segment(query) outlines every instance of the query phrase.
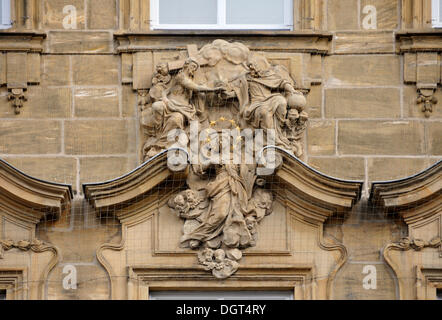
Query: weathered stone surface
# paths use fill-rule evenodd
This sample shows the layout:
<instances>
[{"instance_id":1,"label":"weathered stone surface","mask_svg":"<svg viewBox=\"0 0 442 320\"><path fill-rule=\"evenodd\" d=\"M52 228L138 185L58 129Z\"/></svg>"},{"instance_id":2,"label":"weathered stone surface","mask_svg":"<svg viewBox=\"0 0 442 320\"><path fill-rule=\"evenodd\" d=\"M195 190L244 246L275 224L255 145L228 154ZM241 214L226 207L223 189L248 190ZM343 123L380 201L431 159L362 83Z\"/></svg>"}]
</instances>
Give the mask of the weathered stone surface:
<instances>
[{"instance_id":1,"label":"weathered stone surface","mask_svg":"<svg viewBox=\"0 0 442 320\"><path fill-rule=\"evenodd\" d=\"M350 89L325 89L325 118L396 118L400 117L401 113L400 90L391 88L365 88L363 89L354 88Z\"/></svg>"},{"instance_id":2,"label":"weathered stone surface","mask_svg":"<svg viewBox=\"0 0 442 320\"><path fill-rule=\"evenodd\" d=\"M394 53L394 38L392 32L366 31L364 32L337 32L335 36L334 53L338 54L373 53Z\"/></svg>"},{"instance_id":3,"label":"weathered stone surface","mask_svg":"<svg viewBox=\"0 0 442 320\"><path fill-rule=\"evenodd\" d=\"M6 73L7 67L6 69L7 64L6 59L6 54L4 53L0 53L0 84L2 85L6 83Z\"/></svg>"},{"instance_id":4,"label":"weathered stone surface","mask_svg":"<svg viewBox=\"0 0 442 320\"><path fill-rule=\"evenodd\" d=\"M122 53L121 56L121 75L122 79L121 79L123 84L129 84L133 82L133 58L132 54L128 53Z\"/></svg>"},{"instance_id":5,"label":"weathered stone surface","mask_svg":"<svg viewBox=\"0 0 442 320\"><path fill-rule=\"evenodd\" d=\"M338 152L341 154L368 154L401 155L418 155L425 153L424 138L424 129L422 123L415 121L339 121L338 128Z\"/></svg>"},{"instance_id":6,"label":"weathered stone surface","mask_svg":"<svg viewBox=\"0 0 442 320\"><path fill-rule=\"evenodd\" d=\"M335 154L335 121L322 121L316 120L314 121L309 121L309 124L307 128L307 141L308 155L330 155Z\"/></svg>"},{"instance_id":7,"label":"weathered stone surface","mask_svg":"<svg viewBox=\"0 0 442 320\"><path fill-rule=\"evenodd\" d=\"M128 121L120 120L78 120L74 121L65 121L65 150L66 154L81 154L85 155L102 154L124 154L128 152L129 145L132 144L128 139L131 128Z\"/></svg>"},{"instance_id":8,"label":"weathered stone surface","mask_svg":"<svg viewBox=\"0 0 442 320\"><path fill-rule=\"evenodd\" d=\"M434 155L442 155L442 122L430 122L425 125L427 125L428 139L428 153Z\"/></svg>"},{"instance_id":9,"label":"weathered stone surface","mask_svg":"<svg viewBox=\"0 0 442 320\"><path fill-rule=\"evenodd\" d=\"M70 57L65 55L46 55L42 57L43 63L42 85L55 86L64 86L70 84Z\"/></svg>"},{"instance_id":10,"label":"weathered stone surface","mask_svg":"<svg viewBox=\"0 0 442 320\"><path fill-rule=\"evenodd\" d=\"M368 177L371 182L375 181L379 181L394 180L404 178L417 173L427 168L430 164L427 159L423 158L368 158Z\"/></svg>"},{"instance_id":11,"label":"weathered stone surface","mask_svg":"<svg viewBox=\"0 0 442 320\"><path fill-rule=\"evenodd\" d=\"M122 89L122 94L123 98L122 99L123 103L122 108L122 116L125 117L132 118L130 117L135 117L137 114L137 107L138 109L137 100L137 94L136 92L132 90L131 86L123 86Z\"/></svg>"},{"instance_id":12,"label":"weathered stone surface","mask_svg":"<svg viewBox=\"0 0 442 320\"><path fill-rule=\"evenodd\" d=\"M48 50L52 53L111 53L113 50L113 43L112 34L109 32L93 32L63 31L50 31L48 37Z\"/></svg>"},{"instance_id":13,"label":"weathered stone surface","mask_svg":"<svg viewBox=\"0 0 442 320\"><path fill-rule=\"evenodd\" d=\"M10 102L6 98L8 94L6 88L0 89L0 118L32 118L36 119L53 118L67 118L71 117L71 90L68 88L46 88L38 86L30 86L25 93L28 100L24 102L24 106L20 110L20 114L16 114Z\"/></svg>"},{"instance_id":14,"label":"weathered stone surface","mask_svg":"<svg viewBox=\"0 0 442 320\"><path fill-rule=\"evenodd\" d=\"M426 53L418 52L417 55L417 82L421 84L433 84L435 85L440 82L440 69L438 53L436 52L430 52Z\"/></svg>"},{"instance_id":15,"label":"weathered stone surface","mask_svg":"<svg viewBox=\"0 0 442 320\"><path fill-rule=\"evenodd\" d=\"M417 57L416 53L404 53L404 82L407 83L415 83L417 80Z\"/></svg>"},{"instance_id":16,"label":"weathered stone surface","mask_svg":"<svg viewBox=\"0 0 442 320\"><path fill-rule=\"evenodd\" d=\"M362 22L365 16L362 12L365 6L370 5L376 7L377 19L377 24L376 26L378 30L389 30L396 29L398 26L399 4L399 0L361 0L361 20Z\"/></svg>"},{"instance_id":17,"label":"weathered stone surface","mask_svg":"<svg viewBox=\"0 0 442 320\"><path fill-rule=\"evenodd\" d=\"M365 263L356 263L348 262L340 271L335 280L336 294L334 299L353 300L392 300L397 299L396 294L396 285L389 269L385 264L380 264L379 261L368 261ZM376 271L376 290L370 289L365 289L362 282L369 272L363 273L365 265L367 265L374 267Z\"/></svg>"},{"instance_id":18,"label":"weathered stone surface","mask_svg":"<svg viewBox=\"0 0 442 320\"><path fill-rule=\"evenodd\" d=\"M107 88L102 89L76 89L74 94L75 104L75 117L94 117L98 118L103 117L118 117L120 113L119 108L119 97L117 89Z\"/></svg>"},{"instance_id":19,"label":"weathered stone surface","mask_svg":"<svg viewBox=\"0 0 442 320\"><path fill-rule=\"evenodd\" d=\"M6 75L7 84L8 88L26 88L27 84L27 53L19 52L8 52L6 55L7 68Z\"/></svg>"},{"instance_id":20,"label":"weathered stone surface","mask_svg":"<svg viewBox=\"0 0 442 320\"><path fill-rule=\"evenodd\" d=\"M130 171L132 168L129 157L89 157L85 158L80 158L80 179L81 183L96 182L104 181L116 178Z\"/></svg>"},{"instance_id":21,"label":"weathered stone surface","mask_svg":"<svg viewBox=\"0 0 442 320\"><path fill-rule=\"evenodd\" d=\"M85 25L85 19L84 0L43 0L43 26L48 29L64 29L63 25L63 21L65 17L69 15L70 11L65 11L68 13L64 13L63 10L66 6L71 6L75 7L76 11L76 25L77 29L84 29Z\"/></svg>"},{"instance_id":22,"label":"weathered stone surface","mask_svg":"<svg viewBox=\"0 0 442 320\"><path fill-rule=\"evenodd\" d=\"M118 85L118 71L119 69L117 56L103 55L81 55L73 57L73 65L74 83L78 85ZM100 70L100 72L92 72L92 70Z\"/></svg>"},{"instance_id":23,"label":"weathered stone surface","mask_svg":"<svg viewBox=\"0 0 442 320\"><path fill-rule=\"evenodd\" d=\"M117 2L113 0L88 0L88 29L116 29L117 14L116 5Z\"/></svg>"},{"instance_id":24,"label":"weathered stone surface","mask_svg":"<svg viewBox=\"0 0 442 320\"><path fill-rule=\"evenodd\" d=\"M37 121L27 120L1 120L0 133L1 141L0 148L0 154L55 154L61 152L61 125L60 121L55 121L41 120Z\"/></svg>"},{"instance_id":25,"label":"weathered stone surface","mask_svg":"<svg viewBox=\"0 0 442 320\"><path fill-rule=\"evenodd\" d=\"M150 52L138 52L134 54L133 59L134 68L133 73L133 85L134 89L145 89L150 88L152 84L153 68L153 54Z\"/></svg>"},{"instance_id":26,"label":"weathered stone surface","mask_svg":"<svg viewBox=\"0 0 442 320\"><path fill-rule=\"evenodd\" d=\"M54 268L48 280L48 300L57 300L61 299L72 300L98 300L109 299L110 293L110 289L107 274L100 265L86 265L82 264L74 265L77 275L77 290L65 290L62 285L63 279L68 274L63 274L64 263Z\"/></svg>"},{"instance_id":27,"label":"weathered stone surface","mask_svg":"<svg viewBox=\"0 0 442 320\"><path fill-rule=\"evenodd\" d=\"M33 177L52 182L68 184L72 185L75 190L76 188L76 181L77 163L76 159L68 157L6 157L4 160L16 167L16 168Z\"/></svg>"},{"instance_id":28,"label":"weathered stone surface","mask_svg":"<svg viewBox=\"0 0 442 320\"><path fill-rule=\"evenodd\" d=\"M365 168L364 159L359 157L309 157L309 161L308 164L319 171L330 176L339 178L343 179L356 180L364 180L365 174Z\"/></svg>"},{"instance_id":29,"label":"weathered stone surface","mask_svg":"<svg viewBox=\"0 0 442 320\"><path fill-rule=\"evenodd\" d=\"M323 97L322 93L323 89L322 86L311 86L310 91L306 97L307 103L306 110L309 115L310 118L320 118L322 115L322 103Z\"/></svg>"},{"instance_id":30,"label":"weathered stone surface","mask_svg":"<svg viewBox=\"0 0 442 320\"><path fill-rule=\"evenodd\" d=\"M337 30L354 30L358 29L358 5L357 1L349 0L329 0L327 3L327 9L328 7L327 16L328 28L330 31Z\"/></svg>"},{"instance_id":31,"label":"weathered stone surface","mask_svg":"<svg viewBox=\"0 0 442 320\"><path fill-rule=\"evenodd\" d=\"M27 80L28 84L39 84L41 80L41 57L40 53L28 53L27 56Z\"/></svg>"},{"instance_id":32,"label":"weathered stone surface","mask_svg":"<svg viewBox=\"0 0 442 320\"><path fill-rule=\"evenodd\" d=\"M336 56L326 57L325 62L325 71L326 83L330 86L353 85L370 86L368 85L385 86L394 86L400 84L400 62L399 57L391 55L357 55L353 56Z\"/></svg>"}]
</instances>

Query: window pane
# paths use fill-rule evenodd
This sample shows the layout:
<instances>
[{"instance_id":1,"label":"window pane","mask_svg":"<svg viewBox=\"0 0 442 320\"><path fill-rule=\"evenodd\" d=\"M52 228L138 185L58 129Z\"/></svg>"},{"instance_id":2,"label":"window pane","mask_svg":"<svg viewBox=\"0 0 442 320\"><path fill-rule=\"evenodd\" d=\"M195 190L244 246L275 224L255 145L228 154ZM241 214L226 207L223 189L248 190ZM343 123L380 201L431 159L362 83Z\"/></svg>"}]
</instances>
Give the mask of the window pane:
<instances>
[{"instance_id":1,"label":"window pane","mask_svg":"<svg viewBox=\"0 0 442 320\"><path fill-rule=\"evenodd\" d=\"M442 22L442 0L439 0L439 22Z\"/></svg>"},{"instance_id":2,"label":"window pane","mask_svg":"<svg viewBox=\"0 0 442 320\"><path fill-rule=\"evenodd\" d=\"M3 289L1 289L0 292L0 300L6 300L6 297L7 291Z\"/></svg>"},{"instance_id":3,"label":"window pane","mask_svg":"<svg viewBox=\"0 0 442 320\"><path fill-rule=\"evenodd\" d=\"M159 24L217 24L217 0L159 0Z\"/></svg>"},{"instance_id":4,"label":"window pane","mask_svg":"<svg viewBox=\"0 0 442 320\"><path fill-rule=\"evenodd\" d=\"M227 0L226 4L227 8L226 17L227 15L227 24L284 24L284 0Z\"/></svg>"},{"instance_id":5,"label":"window pane","mask_svg":"<svg viewBox=\"0 0 442 320\"><path fill-rule=\"evenodd\" d=\"M436 291L436 296L437 300L442 300L442 288L437 288Z\"/></svg>"}]
</instances>

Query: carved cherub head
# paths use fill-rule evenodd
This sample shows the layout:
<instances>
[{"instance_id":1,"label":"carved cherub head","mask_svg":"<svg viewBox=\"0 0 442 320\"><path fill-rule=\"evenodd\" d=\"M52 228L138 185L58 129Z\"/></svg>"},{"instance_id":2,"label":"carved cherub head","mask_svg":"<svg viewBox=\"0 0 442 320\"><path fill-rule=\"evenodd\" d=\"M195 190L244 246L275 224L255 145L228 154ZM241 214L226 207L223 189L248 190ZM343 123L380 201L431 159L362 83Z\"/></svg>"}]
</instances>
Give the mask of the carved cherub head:
<instances>
[{"instance_id":1,"label":"carved cherub head","mask_svg":"<svg viewBox=\"0 0 442 320\"><path fill-rule=\"evenodd\" d=\"M271 191L265 189L259 188L258 188L254 191L253 198L253 202L255 207L256 221L256 222L260 222L264 217L264 216L268 215L272 212L273 208L273 196Z\"/></svg>"},{"instance_id":2,"label":"carved cherub head","mask_svg":"<svg viewBox=\"0 0 442 320\"><path fill-rule=\"evenodd\" d=\"M222 249L219 249L215 250L214 254L215 260L218 263L220 263L224 261L225 259L225 251Z\"/></svg>"},{"instance_id":3,"label":"carved cherub head","mask_svg":"<svg viewBox=\"0 0 442 320\"><path fill-rule=\"evenodd\" d=\"M288 121L289 128L290 127L294 127L296 124L299 118L299 112L295 109L289 109L287 117Z\"/></svg>"},{"instance_id":4,"label":"carved cherub head","mask_svg":"<svg viewBox=\"0 0 442 320\"><path fill-rule=\"evenodd\" d=\"M185 197L190 208L190 209L194 209L200 202L199 198L197 195L194 191L189 189L190 190L185 190L184 193Z\"/></svg>"},{"instance_id":5,"label":"carved cherub head","mask_svg":"<svg viewBox=\"0 0 442 320\"><path fill-rule=\"evenodd\" d=\"M180 215L188 213L191 210L196 208L201 201L201 200L196 193L192 190L188 189L180 193L173 198L172 197L172 201L169 201L169 206L177 211Z\"/></svg>"},{"instance_id":6,"label":"carved cherub head","mask_svg":"<svg viewBox=\"0 0 442 320\"><path fill-rule=\"evenodd\" d=\"M185 211L187 206L186 205L186 201L183 195L182 194L178 194L174 199L173 201L173 205L175 209L179 212L183 212Z\"/></svg>"},{"instance_id":7,"label":"carved cherub head","mask_svg":"<svg viewBox=\"0 0 442 320\"><path fill-rule=\"evenodd\" d=\"M265 76L271 67L267 60L264 56L260 55L252 55L249 59L247 63L247 66L252 77L257 78L264 76Z\"/></svg>"},{"instance_id":8,"label":"carved cherub head","mask_svg":"<svg viewBox=\"0 0 442 320\"><path fill-rule=\"evenodd\" d=\"M163 76L167 76L169 73L168 63L163 62L156 64L156 72L161 75Z\"/></svg>"}]
</instances>

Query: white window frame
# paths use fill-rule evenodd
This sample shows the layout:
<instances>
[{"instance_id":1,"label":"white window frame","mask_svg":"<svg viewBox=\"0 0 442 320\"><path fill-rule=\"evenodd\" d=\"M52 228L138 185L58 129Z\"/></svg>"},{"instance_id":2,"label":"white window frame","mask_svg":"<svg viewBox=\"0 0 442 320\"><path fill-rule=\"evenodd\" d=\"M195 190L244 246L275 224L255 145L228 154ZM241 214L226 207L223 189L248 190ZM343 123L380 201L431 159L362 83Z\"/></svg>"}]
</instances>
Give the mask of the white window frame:
<instances>
[{"instance_id":1,"label":"white window frame","mask_svg":"<svg viewBox=\"0 0 442 320\"><path fill-rule=\"evenodd\" d=\"M11 20L10 0L0 0L1 9L0 22L0 29L6 29L11 28L12 25Z\"/></svg>"},{"instance_id":2,"label":"white window frame","mask_svg":"<svg viewBox=\"0 0 442 320\"><path fill-rule=\"evenodd\" d=\"M439 0L432 0L432 27L435 28L442 28L442 17L439 16L441 1Z\"/></svg>"},{"instance_id":3,"label":"white window frame","mask_svg":"<svg viewBox=\"0 0 442 320\"><path fill-rule=\"evenodd\" d=\"M159 0L151 0L151 29L156 30L293 30L293 0L284 0L284 24L226 24L226 0L217 0L218 9L217 24L159 24L159 17Z\"/></svg>"}]
</instances>

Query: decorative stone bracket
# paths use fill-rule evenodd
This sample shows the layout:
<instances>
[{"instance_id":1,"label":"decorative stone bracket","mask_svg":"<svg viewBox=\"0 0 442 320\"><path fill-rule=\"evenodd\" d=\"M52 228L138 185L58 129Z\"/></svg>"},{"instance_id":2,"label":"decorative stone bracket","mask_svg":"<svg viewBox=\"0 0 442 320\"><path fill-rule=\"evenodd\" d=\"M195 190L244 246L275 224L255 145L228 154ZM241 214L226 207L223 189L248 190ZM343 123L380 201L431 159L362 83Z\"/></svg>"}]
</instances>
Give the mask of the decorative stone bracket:
<instances>
[{"instance_id":1,"label":"decorative stone bracket","mask_svg":"<svg viewBox=\"0 0 442 320\"><path fill-rule=\"evenodd\" d=\"M434 96L438 85L442 83L441 76L441 67L440 63L442 50L442 31L434 31L432 32L401 32L396 35L398 46L398 53L404 55L404 82L408 84L415 84L417 89L417 98L416 103L420 106L421 110L427 118L430 117L438 101Z\"/></svg>"},{"instance_id":2,"label":"decorative stone bracket","mask_svg":"<svg viewBox=\"0 0 442 320\"><path fill-rule=\"evenodd\" d=\"M13 32L0 32L0 85L6 85L9 92L7 99L11 101L11 105L15 110L15 114L19 114L24 102L27 101L26 94L28 85L40 84L40 65L41 53L43 49L42 43L47 34L42 33L28 32L21 33Z\"/></svg>"},{"instance_id":3,"label":"decorative stone bracket","mask_svg":"<svg viewBox=\"0 0 442 320\"><path fill-rule=\"evenodd\" d=\"M424 112L426 117L429 118L433 110L433 105L437 104L438 100L437 99L434 95L436 88L432 89L426 88L418 88L418 92L419 96L418 95L417 103L422 106L420 111Z\"/></svg>"}]
</instances>

